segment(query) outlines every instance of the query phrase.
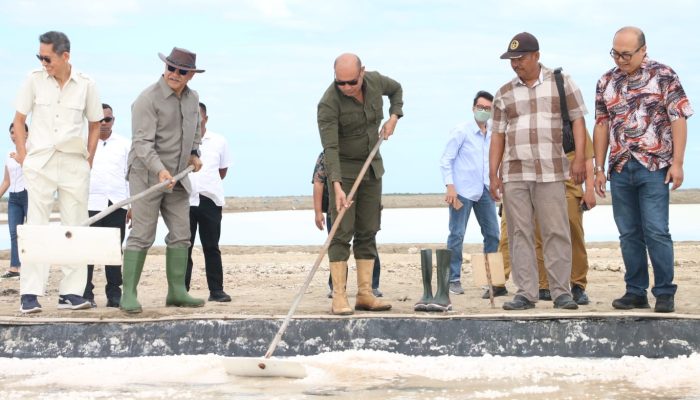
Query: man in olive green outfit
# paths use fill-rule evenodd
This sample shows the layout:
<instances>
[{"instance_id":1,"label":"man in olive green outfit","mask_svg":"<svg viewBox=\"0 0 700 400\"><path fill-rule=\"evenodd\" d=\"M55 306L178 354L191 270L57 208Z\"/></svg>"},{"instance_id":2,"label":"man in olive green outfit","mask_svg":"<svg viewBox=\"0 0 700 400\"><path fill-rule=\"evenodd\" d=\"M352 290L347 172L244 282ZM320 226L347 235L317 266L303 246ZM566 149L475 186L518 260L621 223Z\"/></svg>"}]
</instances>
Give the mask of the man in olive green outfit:
<instances>
[{"instance_id":1,"label":"man in olive green outfit","mask_svg":"<svg viewBox=\"0 0 700 400\"><path fill-rule=\"evenodd\" d=\"M333 287L332 313L342 315L352 314L345 290L347 278L347 263L350 253L350 241L353 240L353 251L357 267L358 289L355 306L355 310L381 311L390 309L391 305L383 302L373 295L371 285L374 260L377 256L375 236L379 229L383 167L381 155L377 153L357 190L352 203L347 202L347 197L365 161L381 135L386 140L392 135L398 120L403 114L402 88L400 84L392 79L373 71L366 72L358 56L346 53L336 58L334 66L335 79L325 92L319 103L317 117L322 144L324 149L326 170L329 188L332 221L336 220L338 213L344 208L348 208L331 243L328 251ZM385 95L390 99L389 120L378 130L383 117L383 99Z\"/></svg>"},{"instance_id":2,"label":"man in olive green outfit","mask_svg":"<svg viewBox=\"0 0 700 400\"><path fill-rule=\"evenodd\" d=\"M165 238L166 246L166 272L168 284L166 306L201 307L205 301L191 297L184 286L190 242L189 205L190 180L186 177L175 183L171 177L192 164L197 172L201 167L198 149L201 142L198 94L187 86L194 74L204 72L195 67L196 54L182 48L174 48L168 57L158 54L165 64L164 73L157 82L144 90L132 105L132 145L128 160L128 178L131 195L135 195L160 182L170 181L166 191L160 191L135 201L132 205L132 229L126 243L123 265L123 293L120 304L122 310L129 313L140 313L142 309L137 299L137 287L148 250L154 242L159 211L170 231Z\"/></svg>"}]
</instances>

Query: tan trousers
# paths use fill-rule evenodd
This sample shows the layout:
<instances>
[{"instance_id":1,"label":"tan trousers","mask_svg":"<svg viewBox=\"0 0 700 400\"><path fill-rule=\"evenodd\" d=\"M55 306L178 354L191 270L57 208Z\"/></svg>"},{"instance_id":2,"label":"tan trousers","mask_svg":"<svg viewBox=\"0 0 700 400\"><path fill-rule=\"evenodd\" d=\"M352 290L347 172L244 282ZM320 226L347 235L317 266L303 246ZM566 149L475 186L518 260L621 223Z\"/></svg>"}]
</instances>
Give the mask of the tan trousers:
<instances>
[{"instance_id":1,"label":"tan trousers","mask_svg":"<svg viewBox=\"0 0 700 400\"><path fill-rule=\"evenodd\" d=\"M589 266L585 244L585 238L582 219L583 213L580 208L581 198L572 196L567 192L566 197L572 247L572 268L570 282L572 286L577 285L585 289L587 284L587 274ZM499 250L503 255L505 275L507 280L511 272L510 255L508 248L508 242L506 214L503 210L501 217L501 234L499 246ZM542 242L539 230L539 225L536 223L536 234L535 238L536 248L536 254L539 277L539 289L545 289L549 288L546 272L544 268L544 260L542 252Z\"/></svg>"},{"instance_id":2,"label":"tan trousers","mask_svg":"<svg viewBox=\"0 0 700 400\"><path fill-rule=\"evenodd\" d=\"M27 225L48 225L56 192L62 225L79 225L88 219L87 202L88 198L90 169L89 164L82 154L66 153L56 151L44 165L38 165L37 161L30 158L26 159L23 165L23 172L28 194L28 206ZM45 264L37 264L23 263L20 281L20 294L44 295L49 277L50 266ZM61 269L64 276L59 285L59 295L71 294L83 296L87 280L87 265L77 265L75 266L63 266Z\"/></svg>"},{"instance_id":3,"label":"tan trousers","mask_svg":"<svg viewBox=\"0 0 700 400\"><path fill-rule=\"evenodd\" d=\"M533 221L537 220L542 238L544 262L553 299L565 294L570 294L569 281L571 270L571 243L567 212L565 204L565 185L563 181L559 182L538 183L533 181L524 182L509 182L504 184L504 208L509 217L507 226L513 281L517 287L517 294L522 296L533 302L538 301L538 271L535 247L535 228Z\"/></svg>"}]
</instances>

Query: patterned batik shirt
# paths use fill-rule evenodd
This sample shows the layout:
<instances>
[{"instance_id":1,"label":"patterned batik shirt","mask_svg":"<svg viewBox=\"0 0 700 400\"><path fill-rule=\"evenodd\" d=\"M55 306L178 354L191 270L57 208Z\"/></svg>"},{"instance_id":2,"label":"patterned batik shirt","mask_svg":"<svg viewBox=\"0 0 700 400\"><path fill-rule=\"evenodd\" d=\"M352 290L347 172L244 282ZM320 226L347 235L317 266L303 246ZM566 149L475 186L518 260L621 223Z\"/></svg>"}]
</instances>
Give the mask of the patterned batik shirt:
<instances>
[{"instance_id":1,"label":"patterned batik shirt","mask_svg":"<svg viewBox=\"0 0 700 400\"><path fill-rule=\"evenodd\" d=\"M610 174L613 170L620 172L625 164L632 156L649 170L654 171L667 167L672 163L673 149L671 122L681 117L688 118L694 113L676 73L669 67L645 57L639 69L630 76L616 67L604 74L598 82L596 90L596 123L607 123L609 128L610 153L608 167Z\"/></svg>"},{"instance_id":2,"label":"patterned batik shirt","mask_svg":"<svg viewBox=\"0 0 700 400\"><path fill-rule=\"evenodd\" d=\"M322 200L322 212L328 213L329 197L327 178L324 157L324 152L321 152L318 157L315 165L312 177L311 183L322 182L324 186Z\"/></svg>"},{"instance_id":3,"label":"patterned batik shirt","mask_svg":"<svg viewBox=\"0 0 700 400\"><path fill-rule=\"evenodd\" d=\"M500 88L496 93L493 103L493 119L492 136L505 135L505 147L501 167L501 177L504 182L528 181L545 182L566 181L569 177L569 164L562 147L562 117L558 91L552 70L541 66L539 79L533 87L528 87L517 77ZM567 105L571 121L581 118L587 113L580 90L568 75L562 74Z\"/></svg>"}]
</instances>

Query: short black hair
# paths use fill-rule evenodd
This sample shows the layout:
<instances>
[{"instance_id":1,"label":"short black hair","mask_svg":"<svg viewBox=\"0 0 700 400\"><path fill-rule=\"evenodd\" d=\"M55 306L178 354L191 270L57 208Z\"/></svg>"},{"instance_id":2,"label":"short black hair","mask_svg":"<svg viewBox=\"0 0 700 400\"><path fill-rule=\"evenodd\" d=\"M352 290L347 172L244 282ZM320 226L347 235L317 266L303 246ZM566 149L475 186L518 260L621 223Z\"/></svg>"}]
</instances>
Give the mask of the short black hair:
<instances>
[{"instance_id":1,"label":"short black hair","mask_svg":"<svg viewBox=\"0 0 700 400\"><path fill-rule=\"evenodd\" d=\"M477 92L474 98L473 102L473 106L475 106L476 105L479 98L483 98L491 102L493 102L494 96L488 92L482 90Z\"/></svg>"},{"instance_id":2,"label":"short black hair","mask_svg":"<svg viewBox=\"0 0 700 400\"><path fill-rule=\"evenodd\" d=\"M10 124L9 129L9 130L7 131L12 132L12 130L14 126L14 122ZM25 124L25 131L28 132L29 130L28 126L25 122L24 126Z\"/></svg>"},{"instance_id":3,"label":"short black hair","mask_svg":"<svg viewBox=\"0 0 700 400\"><path fill-rule=\"evenodd\" d=\"M60 55L66 52L70 52L70 41L64 33L56 31L50 31L43 34L39 36L40 43L45 44L50 44L53 46L53 50L56 54Z\"/></svg>"},{"instance_id":4,"label":"short black hair","mask_svg":"<svg viewBox=\"0 0 700 400\"><path fill-rule=\"evenodd\" d=\"M207 112L207 108L205 104L201 102L199 102L199 107L204 110L205 115Z\"/></svg>"},{"instance_id":5,"label":"short black hair","mask_svg":"<svg viewBox=\"0 0 700 400\"><path fill-rule=\"evenodd\" d=\"M113 111L112 107L110 105L106 103L102 103L102 106L103 110L106 109L111 109L109 110Z\"/></svg>"}]
</instances>

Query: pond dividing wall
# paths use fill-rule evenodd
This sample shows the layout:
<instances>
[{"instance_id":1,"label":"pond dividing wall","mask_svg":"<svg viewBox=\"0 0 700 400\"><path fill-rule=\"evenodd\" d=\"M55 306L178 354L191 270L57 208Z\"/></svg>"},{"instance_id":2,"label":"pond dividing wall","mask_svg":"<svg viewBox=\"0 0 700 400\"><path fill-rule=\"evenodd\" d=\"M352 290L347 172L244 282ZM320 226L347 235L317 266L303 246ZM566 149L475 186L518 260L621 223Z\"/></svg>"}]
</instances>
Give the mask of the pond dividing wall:
<instances>
[{"instance_id":1,"label":"pond dividing wall","mask_svg":"<svg viewBox=\"0 0 700 400\"><path fill-rule=\"evenodd\" d=\"M624 356L671 357L700 353L700 319L694 316L679 316L661 317L631 314L617 316L597 315L517 317L503 316L457 317L355 316L348 318L321 316L307 316L293 319L275 352L275 356L313 355L325 352L350 350L369 349L424 356L452 355L457 356L481 356L486 354L508 356L620 357ZM44 321L33 318L0 321L0 357L36 358L41 357L118 357L155 356L186 354L216 354L226 356L258 357L264 354L282 322L282 318L256 318L210 319L206 318L180 319L90 321Z\"/></svg>"}]
</instances>

